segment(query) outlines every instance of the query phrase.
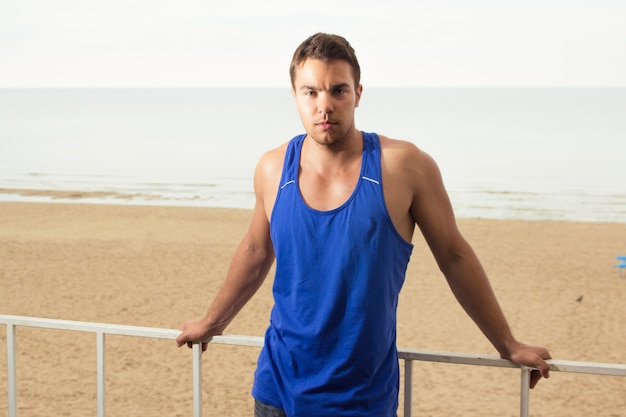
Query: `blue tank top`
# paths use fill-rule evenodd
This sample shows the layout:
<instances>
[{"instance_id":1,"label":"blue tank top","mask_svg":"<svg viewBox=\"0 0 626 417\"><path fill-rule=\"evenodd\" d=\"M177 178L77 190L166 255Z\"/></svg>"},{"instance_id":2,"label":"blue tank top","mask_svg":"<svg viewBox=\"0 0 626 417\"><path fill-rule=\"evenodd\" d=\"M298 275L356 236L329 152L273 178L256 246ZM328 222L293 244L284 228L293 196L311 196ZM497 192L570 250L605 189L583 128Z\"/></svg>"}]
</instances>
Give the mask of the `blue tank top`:
<instances>
[{"instance_id":1,"label":"blue tank top","mask_svg":"<svg viewBox=\"0 0 626 417\"><path fill-rule=\"evenodd\" d=\"M295 137L288 144L279 188L270 222L270 232L276 256L276 270L273 287L274 305L258 362L252 393L257 400L284 410L289 417L356 416L395 417L398 404L399 370L396 346L396 314L398 298L413 246L402 238L396 230L386 208L382 186L379 136L364 132L360 178L352 194L346 202L336 209L325 211L312 210L302 199L298 183L301 150L305 135Z\"/></svg>"}]
</instances>

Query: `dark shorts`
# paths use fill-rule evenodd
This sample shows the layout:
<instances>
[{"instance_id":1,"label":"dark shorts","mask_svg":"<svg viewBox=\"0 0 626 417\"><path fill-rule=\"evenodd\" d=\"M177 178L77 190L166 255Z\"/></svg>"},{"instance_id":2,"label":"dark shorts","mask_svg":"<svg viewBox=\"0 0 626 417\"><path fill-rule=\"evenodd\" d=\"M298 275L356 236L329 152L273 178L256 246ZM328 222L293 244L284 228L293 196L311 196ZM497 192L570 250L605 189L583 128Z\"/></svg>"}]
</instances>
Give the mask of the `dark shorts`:
<instances>
[{"instance_id":1,"label":"dark shorts","mask_svg":"<svg viewBox=\"0 0 626 417\"><path fill-rule=\"evenodd\" d=\"M255 400L254 411L254 417L286 417L286 413L282 410L267 404ZM397 417L397 413L396 416Z\"/></svg>"},{"instance_id":2,"label":"dark shorts","mask_svg":"<svg viewBox=\"0 0 626 417\"><path fill-rule=\"evenodd\" d=\"M277 408L267 404L255 400L254 411L254 417L286 417L285 412Z\"/></svg>"}]
</instances>

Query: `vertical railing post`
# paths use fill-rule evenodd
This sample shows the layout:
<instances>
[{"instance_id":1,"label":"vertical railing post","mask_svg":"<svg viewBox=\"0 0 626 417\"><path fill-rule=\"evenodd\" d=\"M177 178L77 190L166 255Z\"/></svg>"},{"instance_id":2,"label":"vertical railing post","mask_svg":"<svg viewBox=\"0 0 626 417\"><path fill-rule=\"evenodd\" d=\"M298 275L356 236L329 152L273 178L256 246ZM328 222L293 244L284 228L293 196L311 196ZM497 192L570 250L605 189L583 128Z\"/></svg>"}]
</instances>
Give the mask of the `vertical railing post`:
<instances>
[{"instance_id":1,"label":"vertical railing post","mask_svg":"<svg viewBox=\"0 0 626 417\"><path fill-rule=\"evenodd\" d=\"M15 325L7 322L6 329L7 357L7 373L8 395L8 417L17 417L17 401L16 378L16 364L15 341L16 332L15 331Z\"/></svg>"},{"instance_id":2,"label":"vertical railing post","mask_svg":"<svg viewBox=\"0 0 626 417\"><path fill-rule=\"evenodd\" d=\"M105 417L106 411L105 402L106 404L106 386L105 363L106 362L105 355L105 332L97 332L97 381L97 412L98 417Z\"/></svg>"},{"instance_id":3,"label":"vertical railing post","mask_svg":"<svg viewBox=\"0 0 626 417\"><path fill-rule=\"evenodd\" d=\"M192 347L193 363L193 413L194 417L201 417L202 415L202 343L193 343Z\"/></svg>"},{"instance_id":4,"label":"vertical railing post","mask_svg":"<svg viewBox=\"0 0 626 417\"><path fill-rule=\"evenodd\" d=\"M521 376L520 399L520 417L529 417L529 400L530 392L529 394L530 386L530 376L532 368L522 365L521 368Z\"/></svg>"},{"instance_id":5,"label":"vertical railing post","mask_svg":"<svg viewBox=\"0 0 626 417\"><path fill-rule=\"evenodd\" d=\"M405 365L404 369L405 373L404 378L404 417L412 417L412 388L413 360L405 359Z\"/></svg>"}]
</instances>

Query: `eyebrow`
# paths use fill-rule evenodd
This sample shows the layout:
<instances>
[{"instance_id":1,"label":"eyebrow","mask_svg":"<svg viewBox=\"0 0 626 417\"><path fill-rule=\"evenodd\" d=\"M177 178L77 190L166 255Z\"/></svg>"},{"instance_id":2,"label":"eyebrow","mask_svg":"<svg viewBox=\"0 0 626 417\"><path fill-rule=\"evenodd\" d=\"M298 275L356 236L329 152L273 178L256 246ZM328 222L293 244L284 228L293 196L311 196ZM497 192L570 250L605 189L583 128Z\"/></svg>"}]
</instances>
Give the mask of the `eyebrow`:
<instances>
[{"instance_id":1,"label":"eyebrow","mask_svg":"<svg viewBox=\"0 0 626 417\"><path fill-rule=\"evenodd\" d=\"M330 86L329 90L335 90L339 88L343 88L348 87L349 89L351 84L343 82L345 83L341 83L335 84ZM300 90L314 90L314 91L318 90L318 88L314 86L308 85L304 85L300 87Z\"/></svg>"}]
</instances>

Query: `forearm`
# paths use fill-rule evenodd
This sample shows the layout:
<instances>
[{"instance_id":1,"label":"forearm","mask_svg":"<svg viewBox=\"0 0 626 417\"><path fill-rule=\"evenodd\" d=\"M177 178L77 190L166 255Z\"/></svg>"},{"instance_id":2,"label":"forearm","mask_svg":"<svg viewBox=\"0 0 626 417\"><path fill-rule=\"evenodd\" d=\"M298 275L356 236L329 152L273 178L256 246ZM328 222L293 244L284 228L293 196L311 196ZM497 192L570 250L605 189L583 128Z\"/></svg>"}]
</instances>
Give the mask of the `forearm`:
<instances>
[{"instance_id":1,"label":"forearm","mask_svg":"<svg viewBox=\"0 0 626 417\"><path fill-rule=\"evenodd\" d=\"M223 331L261 286L270 268L274 258L273 252L261 249L250 244L244 239L237 249L231 262L227 276L222 287L211 304L205 316L202 320L211 334L221 334Z\"/></svg>"},{"instance_id":2,"label":"forearm","mask_svg":"<svg viewBox=\"0 0 626 417\"><path fill-rule=\"evenodd\" d=\"M513 349L518 342L514 339L513 335L485 272L476 256L470 248L464 255L459 257L442 268L451 289L459 303L500 354L502 357L509 358Z\"/></svg>"}]
</instances>

